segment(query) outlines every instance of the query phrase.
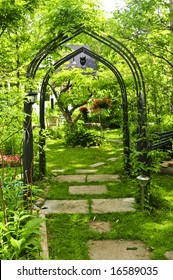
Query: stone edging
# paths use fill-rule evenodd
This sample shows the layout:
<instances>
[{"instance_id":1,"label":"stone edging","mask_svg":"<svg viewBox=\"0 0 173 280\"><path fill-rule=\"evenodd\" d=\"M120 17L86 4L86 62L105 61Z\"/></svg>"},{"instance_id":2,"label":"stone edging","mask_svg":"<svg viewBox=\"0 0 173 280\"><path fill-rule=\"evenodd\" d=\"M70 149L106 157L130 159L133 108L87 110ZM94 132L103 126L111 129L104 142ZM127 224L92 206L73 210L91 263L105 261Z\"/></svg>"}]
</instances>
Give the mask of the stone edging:
<instances>
[{"instance_id":1,"label":"stone edging","mask_svg":"<svg viewBox=\"0 0 173 280\"><path fill-rule=\"evenodd\" d=\"M39 217L43 218L44 220L41 224L41 228L42 236L43 240L41 241L42 253L41 251L40 255L44 260L48 260L49 258L48 245L47 234L46 221L45 212L44 210L40 210L39 213Z\"/></svg>"}]
</instances>

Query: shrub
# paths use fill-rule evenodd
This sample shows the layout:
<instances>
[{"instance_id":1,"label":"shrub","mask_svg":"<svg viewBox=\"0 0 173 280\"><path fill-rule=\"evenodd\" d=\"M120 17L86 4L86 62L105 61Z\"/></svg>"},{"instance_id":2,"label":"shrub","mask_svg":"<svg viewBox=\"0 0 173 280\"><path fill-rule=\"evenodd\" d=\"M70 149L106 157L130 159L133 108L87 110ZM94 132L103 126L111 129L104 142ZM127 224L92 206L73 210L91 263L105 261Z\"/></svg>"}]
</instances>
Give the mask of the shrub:
<instances>
[{"instance_id":1,"label":"shrub","mask_svg":"<svg viewBox=\"0 0 173 280\"><path fill-rule=\"evenodd\" d=\"M163 193L161 187L157 186L159 185L153 184L152 181L148 187L146 187L146 191L144 199L144 209L149 211L165 209L169 209L169 204L167 200L163 197ZM136 197L136 201L140 206L141 202L141 188L139 185L138 190Z\"/></svg>"},{"instance_id":2,"label":"shrub","mask_svg":"<svg viewBox=\"0 0 173 280\"><path fill-rule=\"evenodd\" d=\"M60 128L61 127L49 127L47 130L47 137L51 139L58 139L56 138L61 139L62 139L62 135L63 137L62 132Z\"/></svg>"},{"instance_id":3,"label":"shrub","mask_svg":"<svg viewBox=\"0 0 173 280\"><path fill-rule=\"evenodd\" d=\"M150 189L149 194L148 205L151 210L167 208L169 207L169 204L167 200L163 197L163 193L161 188L157 185L156 184L152 185L152 183Z\"/></svg>"},{"instance_id":4,"label":"shrub","mask_svg":"<svg viewBox=\"0 0 173 280\"><path fill-rule=\"evenodd\" d=\"M101 142L101 140L97 133L92 131L85 127L82 121L77 121L79 122L75 124L72 129L69 130L68 128L66 129L65 136L65 141L67 146L71 146L74 147L79 145L84 147L95 146L100 144Z\"/></svg>"},{"instance_id":5,"label":"shrub","mask_svg":"<svg viewBox=\"0 0 173 280\"><path fill-rule=\"evenodd\" d=\"M25 259L40 259L41 243L41 233L40 226L43 219L39 218L37 212L33 212L33 201L35 201L38 194L41 190L34 186L24 186L21 181L14 181L9 178L3 181L3 186L1 183L1 191L2 209L3 217L0 223L0 259L12 260ZM26 210L26 206L24 203L24 194L28 187L31 191L31 197L28 198L27 204L30 206Z\"/></svg>"},{"instance_id":6,"label":"shrub","mask_svg":"<svg viewBox=\"0 0 173 280\"><path fill-rule=\"evenodd\" d=\"M11 216L7 225L2 222L0 224L0 259L10 260L29 259L40 259L40 253L41 249L40 240L40 225L43 219L29 215L27 211L23 211L17 210L19 211L11 211Z\"/></svg>"},{"instance_id":7,"label":"shrub","mask_svg":"<svg viewBox=\"0 0 173 280\"><path fill-rule=\"evenodd\" d=\"M22 135L21 133L19 134L16 133L15 136L11 137L4 142L3 149L3 153L6 155L12 155L19 154L21 153L22 141Z\"/></svg>"}]
</instances>

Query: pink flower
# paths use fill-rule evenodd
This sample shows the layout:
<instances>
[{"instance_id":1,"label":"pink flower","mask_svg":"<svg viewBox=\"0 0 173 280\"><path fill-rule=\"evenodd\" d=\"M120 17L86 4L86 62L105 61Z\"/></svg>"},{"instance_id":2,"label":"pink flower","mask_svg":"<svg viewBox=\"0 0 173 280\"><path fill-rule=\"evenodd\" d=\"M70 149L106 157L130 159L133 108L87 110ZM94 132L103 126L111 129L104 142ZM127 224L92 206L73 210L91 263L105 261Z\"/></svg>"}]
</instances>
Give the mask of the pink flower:
<instances>
[{"instance_id":1,"label":"pink flower","mask_svg":"<svg viewBox=\"0 0 173 280\"><path fill-rule=\"evenodd\" d=\"M20 157L15 155L4 155L3 158L4 162L8 164L9 164L13 162L18 162L20 159ZM2 157L0 157L1 161L2 163Z\"/></svg>"}]
</instances>

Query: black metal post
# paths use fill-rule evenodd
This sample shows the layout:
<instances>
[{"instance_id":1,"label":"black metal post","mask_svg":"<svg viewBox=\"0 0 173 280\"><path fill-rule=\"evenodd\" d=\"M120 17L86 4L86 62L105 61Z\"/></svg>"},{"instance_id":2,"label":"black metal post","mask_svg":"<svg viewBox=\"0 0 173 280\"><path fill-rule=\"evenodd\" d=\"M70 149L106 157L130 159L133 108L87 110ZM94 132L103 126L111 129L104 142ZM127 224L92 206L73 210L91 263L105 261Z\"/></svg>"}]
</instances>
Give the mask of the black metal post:
<instances>
[{"instance_id":1,"label":"black metal post","mask_svg":"<svg viewBox=\"0 0 173 280\"><path fill-rule=\"evenodd\" d=\"M137 147L137 151L140 153L138 157L139 161L145 165L145 167L143 165L143 173L145 168L145 174L149 175L150 160L151 160L148 154L148 142L147 125L146 106L146 96L141 89L138 99L138 129L137 134L138 132Z\"/></svg>"},{"instance_id":2,"label":"black metal post","mask_svg":"<svg viewBox=\"0 0 173 280\"><path fill-rule=\"evenodd\" d=\"M46 173L46 163L45 148L46 140L44 132L45 132L45 119L44 121L45 115L45 92L42 87L40 97L40 125L39 142L39 176L41 180L45 175ZM45 86L44 84L43 87Z\"/></svg>"},{"instance_id":3,"label":"black metal post","mask_svg":"<svg viewBox=\"0 0 173 280\"><path fill-rule=\"evenodd\" d=\"M31 117L32 111L32 104L25 101L24 106L24 111L26 115L26 116L24 124L24 130L23 149L23 164L24 180L24 184L26 185L32 183L33 173L33 142L32 125L32 121Z\"/></svg>"}]
</instances>

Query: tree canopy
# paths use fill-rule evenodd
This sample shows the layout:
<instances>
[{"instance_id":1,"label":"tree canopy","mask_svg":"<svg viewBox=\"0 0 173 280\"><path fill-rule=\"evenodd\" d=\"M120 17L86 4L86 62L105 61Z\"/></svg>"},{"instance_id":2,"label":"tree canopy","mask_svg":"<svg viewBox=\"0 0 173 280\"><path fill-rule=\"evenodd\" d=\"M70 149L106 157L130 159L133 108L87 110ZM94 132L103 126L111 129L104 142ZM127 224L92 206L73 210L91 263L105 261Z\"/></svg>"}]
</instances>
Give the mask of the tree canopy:
<instances>
[{"instance_id":1,"label":"tree canopy","mask_svg":"<svg viewBox=\"0 0 173 280\"><path fill-rule=\"evenodd\" d=\"M0 52L1 96L5 93L17 92L23 97L28 91L28 82L26 78L26 72L27 66L39 50L47 43L62 32L70 37L73 28L81 24L90 30L95 30L101 34L108 34L123 42L134 54L137 58L142 68L146 83L149 120L159 122L160 116L171 113L173 101L172 80L172 68L173 64L172 57L172 38L173 6L172 1L162 0L144 0L140 1L126 0L126 6L115 10L111 17L106 17L105 13L100 7L99 1L82 1L71 1L61 0L8 0L10 1L0 0L0 32L1 48ZM132 76L129 69L118 55L92 38L88 38L84 33L73 39L70 44L88 45L93 51L102 55L109 61L114 64L121 73L126 84L128 92L129 108L133 119L134 117L134 109L136 105L134 97L135 90ZM38 86L41 82L49 66L48 60L45 60L36 77L36 83L35 87L39 90ZM62 57L66 51L66 46L64 45L50 55L53 63ZM85 81L87 90L83 85L83 76L78 81L78 95L82 90L87 91L88 87ZM105 89L105 94L109 95L110 87L112 83L108 73L106 77L107 94ZM56 83L62 79L63 72L58 74ZM98 90L94 89L98 94L100 91L99 87L104 81L97 83ZM98 71L102 71L102 64L97 62ZM113 86L118 89L116 80ZM69 73L64 74L67 78Z\"/></svg>"}]
</instances>

